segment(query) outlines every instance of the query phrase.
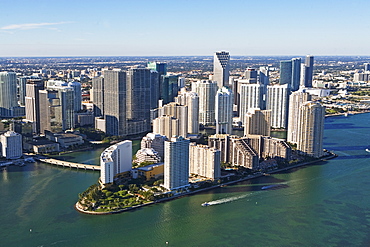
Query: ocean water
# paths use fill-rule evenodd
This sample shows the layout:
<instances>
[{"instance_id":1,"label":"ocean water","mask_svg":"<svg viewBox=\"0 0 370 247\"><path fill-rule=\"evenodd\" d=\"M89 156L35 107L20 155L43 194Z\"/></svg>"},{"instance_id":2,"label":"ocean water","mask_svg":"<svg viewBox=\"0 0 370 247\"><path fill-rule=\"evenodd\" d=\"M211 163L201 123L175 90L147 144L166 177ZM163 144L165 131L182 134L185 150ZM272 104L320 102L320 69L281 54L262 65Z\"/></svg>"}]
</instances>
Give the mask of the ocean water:
<instances>
[{"instance_id":1,"label":"ocean water","mask_svg":"<svg viewBox=\"0 0 370 247\"><path fill-rule=\"evenodd\" d=\"M0 173L0 246L370 246L370 153L364 150L370 146L370 114L345 116L326 118L324 148L335 152L340 156L335 159L252 180L163 203L115 215L95 216L78 213L73 207L79 193L98 180L99 172L60 168L40 163L30 164L23 167L10 167ZM93 164L99 155L99 151L69 154L64 158L77 162L90 160L89 164ZM262 191L262 186L278 185ZM206 201L211 205L205 208L200 205Z\"/></svg>"}]
</instances>

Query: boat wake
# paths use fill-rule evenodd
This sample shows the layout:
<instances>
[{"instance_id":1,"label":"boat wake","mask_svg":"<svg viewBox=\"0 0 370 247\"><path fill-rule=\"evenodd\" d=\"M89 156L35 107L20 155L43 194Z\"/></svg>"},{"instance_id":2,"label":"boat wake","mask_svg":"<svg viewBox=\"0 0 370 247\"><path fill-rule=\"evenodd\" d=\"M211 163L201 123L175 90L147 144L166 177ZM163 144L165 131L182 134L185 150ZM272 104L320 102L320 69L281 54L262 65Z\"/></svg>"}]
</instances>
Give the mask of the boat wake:
<instances>
[{"instance_id":1,"label":"boat wake","mask_svg":"<svg viewBox=\"0 0 370 247\"><path fill-rule=\"evenodd\" d=\"M237 196L225 198L221 199L208 202L204 203L203 202L202 207L203 205L204 204L204 206L210 206L217 205L230 202L235 201L240 199L245 198L251 195L253 193L249 193L249 194Z\"/></svg>"}]
</instances>

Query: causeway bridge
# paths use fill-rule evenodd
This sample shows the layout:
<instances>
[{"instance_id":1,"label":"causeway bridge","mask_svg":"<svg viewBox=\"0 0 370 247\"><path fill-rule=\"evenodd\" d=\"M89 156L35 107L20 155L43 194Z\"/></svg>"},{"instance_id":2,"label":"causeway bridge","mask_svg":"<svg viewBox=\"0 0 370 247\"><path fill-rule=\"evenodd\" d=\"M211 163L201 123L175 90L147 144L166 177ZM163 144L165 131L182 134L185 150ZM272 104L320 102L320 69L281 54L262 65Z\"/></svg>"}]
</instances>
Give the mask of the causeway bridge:
<instances>
[{"instance_id":1,"label":"causeway bridge","mask_svg":"<svg viewBox=\"0 0 370 247\"><path fill-rule=\"evenodd\" d=\"M45 157L38 156L40 157L35 157L35 159L41 162L42 162L54 165L65 167L80 169L89 170L98 171L102 170L100 166L90 165L78 163L70 162L56 159Z\"/></svg>"}]
</instances>

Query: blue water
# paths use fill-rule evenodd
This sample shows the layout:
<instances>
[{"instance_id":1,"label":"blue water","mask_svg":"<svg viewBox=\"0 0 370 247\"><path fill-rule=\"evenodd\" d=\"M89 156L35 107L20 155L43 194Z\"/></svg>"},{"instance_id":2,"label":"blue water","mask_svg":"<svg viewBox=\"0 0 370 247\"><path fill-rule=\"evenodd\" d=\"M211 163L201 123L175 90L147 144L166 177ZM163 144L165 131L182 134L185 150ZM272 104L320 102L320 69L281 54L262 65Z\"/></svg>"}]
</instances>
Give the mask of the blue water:
<instances>
[{"instance_id":1,"label":"blue water","mask_svg":"<svg viewBox=\"0 0 370 247\"><path fill-rule=\"evenodd\" d=\"M370 114L360 114L347 117L326 118L324 147L337 153L339 157L335 159L273 175L247 181L234 185L116 215L94 216L81 214L72 209L78 194L97 181L100 173L89 171L73 170L37 163L23 167L9 167L7 171L0 171L0 221L1 225L0 238L0 246L370 246L370 154L364 150L370 145ZM76 154L80 160L94 159L98 153L91 152ZM261 187L279 183L279 185L262 191ZM211 206L201 207L202 202L209 202Z\"/></svg>"}]
</instances>

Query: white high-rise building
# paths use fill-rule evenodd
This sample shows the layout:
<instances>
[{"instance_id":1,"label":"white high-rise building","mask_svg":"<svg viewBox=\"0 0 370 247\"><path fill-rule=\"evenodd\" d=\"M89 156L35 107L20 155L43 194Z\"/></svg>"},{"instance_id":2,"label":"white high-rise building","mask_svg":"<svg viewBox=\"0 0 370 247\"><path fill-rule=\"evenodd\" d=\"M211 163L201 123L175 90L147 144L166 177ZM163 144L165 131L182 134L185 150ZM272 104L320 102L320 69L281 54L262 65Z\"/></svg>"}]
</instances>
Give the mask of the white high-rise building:
<instances>
[{"instance_id":1,"label":"white high-rise building","mask_svg":"<svg viewBox=\"0 0 370 247\"><path fill-rule=\"evenodd\" d=\"M100 157L100 161L101 169L100 177L102 184L112 183L115 175L119 174L119 173L131 171L132 167L132 141L126 140L109 147L103 151Z\"/></svg>"},{"instance_id":2,"label":"white high-rise building","mask_svg":"<svg viewBox=\"0 0 370 247\"><path fill-rule=\"evenodd\" d=\"M311 100L311 95L308 93L306 93L304 88L303 88L298 91L292 93L289 98L289 107L287 135L287 141L291 143L297 144L298 140L298 136L299 122L300 108L301 110L300 106L304 103Z\"/></svg>"},{"instance_id":3,"label":"white high-rise building","mask_svg":"<svg viewBox=\"0 0 370 247\"><path fill-rule=\"evenodd\" d=\"M7 131L7 132L0 136L0 139L2 151L2 156L6 158L7 159L16 159L21 157L23 153L22 150L22 136L19 134L15 132L11 131Z\"/></svg>"},{"instance_id":4,"label":"white high-rise building","mask_svg":"<svg viewBox=\"0 0 370 247\"><path fill-rule=\"evenodd\" d=\"M188 106L184 105L181 105L175 102L171 102L159 108L158 109L158 115L159 117L164 116L171 116L179 120L178 121L179 126L178 133L175 135L180 135L184 137L187 137L188 129ZM166 136L169 138L172 136Z\"/></svg>"},{"instance_id":5,"label":"white high-rise building","mask_svg":"<svg viewBox=\"0 0 370 247\"><path fill-rule=\"evenodd\" d=\"M162 116L153 120L153 132L158 134L166 136L168 139L175 135L179 135L179 120L176 118L172 116Z\"/></svg>"},{"instance_id":6,"label":"white high-rise building","mask_svg":"<svg viewBox=\"0 0 370 247\"><path fill-rule=\"evenodd\" d=\"M214 82L207 80L201 80L194 83L192 83L192 91L196 92L199 97L199 123L203 124L204 125L214 125L215 121L215 98L218 87L216 82Z\"/></svg>"},{"instance_id":7,"label":"white high-rise building","mask_svg":"<svg viewBox=\"0 0 370 247\"><path fill-rule=\"evenodd\" d=\"M314 102L306 102L300 106L299 118L298 120L299 122L297 150L298 150L307 155L317 158L323 156L323 136L324 130L325 108L321 104Z\"/></svg>"},{"instance_id":8,"label":"white high-rise building","mask_svg":"<svg viewBox=\"0 0 370 247\"><path fill-rule=\"evenodd\" d=\"M257 108L264 109L264 99L263 101L264 88L265 86L261 84L241 84L240 87L240 99L239 116L244 126L244 117L250 108Z\"/></svg>"},{"instance_id":9,"label":"white high-rise building","mask_svg":"<svg viewBox=\"0 0 370 247\"><path fill-rule=\"evenodd\" d=\"M18 107L17 98L17 82L16 73L14 72L0 72L0 117L13 117L14 115L14 108Z\"/></svg>"},{"instance_id":10,"label":"white high-rise building","mask_svg":"<svg viewBox=\"0 0 370 247\"><path fill-rule=\"evenodd\" d=\"M195 92L186 92L185 90L181 90L180 94L176 97L175 98L175 102L176 102L181 105L185 105L188 106L188 133L192 134L196 134L199 133L199 97L197 93Z\"/></svg>"},{"instance_id":11,"label":"white high-rise building","mask_svg":"<svg viewBox=\"0 0 370 247\"><path fill-rule=\"evenodd\" d=\"M208 178L215 179L221 176L221 170L220 166L221 162L221 151L217 149L209 147L205 145L197 145L194 143L190 143L189 160L189 169L190 174L196 174Z\"/></svg>"},{"instance_id":12,"label":"white high-rise building","mask_svg":"<svg viewBox=\"0 0 370 247\"><path fill-rule=\"evenodd\" d=\"M288 114L288 107L289 87L288 83L283 85L271 85L267 86L267 102L266 106L267 110L271 110L271 127L276 128L286 128L287 126Z\"/></svg>"},{"instance_id":13,"label":"white high-rise building","mask_svg":"<svg viewBox=\"0 0 370 247\"><path fill-rule=\"evenodd\" d=\"M233 94L231 90L225 87L222 87L217 91L216 96L216 104L215 108L216 128L216 134L231 134L232 128L233 106Z\"/></svg>"},{"instance_id":14,"label":"white high-rise building","mask_svg":"<svg viewBox=\"0 0 370 247\"><path fill-rule=\"evenodd\" d=\"M247 113L245 116L244 127L244 136L255 135L270 136L271 115L271 111L269 110L261 110L257 108L251 108Z\"/></svg>"},{"instance_id":15,"label":"white high-rise building","mask_svg":"<svg viewBox=\"0 0 370 247\"><path fill-rule=\"evenodd\" d=\"M189 184L189 147L190 141L181 137L172 137L170 141L165 141L165 148L164 171L164 187L170 190L181 187L183 187Z\"/></svg>"},{"instance_id":16,"label":"white high-rise building","mask_svg":"<svg viewBox=\"0 0 370 247\"><path fill-rule=\"evenodd\" d=\"M213 80L217 82L218 87L221 88L224 86L228 86L229 80L230 61L230 57L229 52L223 51L219 52L215 52L214 56L213 71Z\"/></svg>"}]
</instances>

